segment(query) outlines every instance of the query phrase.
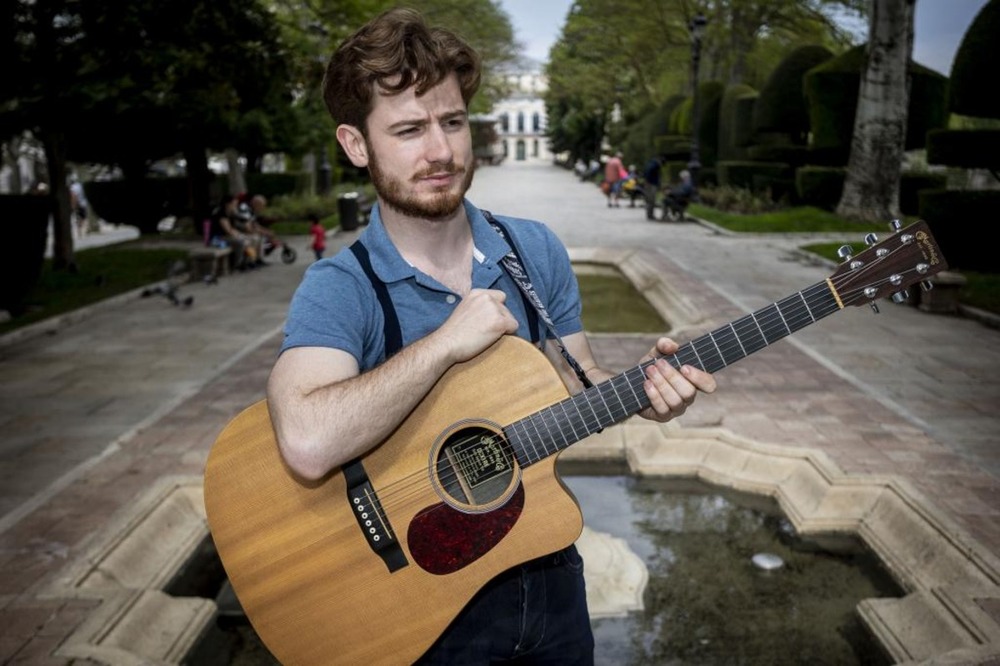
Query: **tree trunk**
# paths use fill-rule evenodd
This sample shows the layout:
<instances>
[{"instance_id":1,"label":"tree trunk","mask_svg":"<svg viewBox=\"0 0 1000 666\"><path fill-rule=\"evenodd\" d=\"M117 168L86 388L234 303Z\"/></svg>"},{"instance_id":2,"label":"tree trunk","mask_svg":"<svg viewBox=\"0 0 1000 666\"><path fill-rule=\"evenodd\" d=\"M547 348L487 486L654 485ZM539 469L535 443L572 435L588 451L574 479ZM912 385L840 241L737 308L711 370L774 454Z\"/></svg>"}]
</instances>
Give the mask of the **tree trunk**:
<instances>
[{"instance_id":1,"label":"tree trunk","mask_svg":"<svg viewBox=\"0 0 1000 666\"><path fill-rule=\"evenodd\" d=\"M912 53L914 9L915 0L871 0L867 66L862 76L847 173L842 196L837 208L838 215L871 221L886 221L900 216L899 201L900 180L905 142L909 93L908 68Z\"/></svg>"},{"instance_id":2,"label":"tree trunk","mask_svg":"<svg viewBox=\"0 0 1000 666\"><path fill-rule=\"evenodd\" d=\"M189 189L189 196L193 219L196 223L196 229L200 228L201 220L205 219L210 215L212 207L212 197L220 195L212 193L212 175L208 165L206 150L203 145L187 144L183 151L186 162L187 177Z\"/></svg>"},{"instance_id":3,"label":"tree trunk","mask_svg":"<svg viewBox=\"0 0 1000 666\"><path fill-rule=\"evenodd\" d=\"M242 167L239 162L239 155L235 149L227 149L225 153L228 169L227 180L230 193L244 193L248 191Z\"/></svg>"},{"instance_id":4,"label":"tree trunk","mask_svg":"<svg viewBox=\"0 0 1000 666\"><path fill-rule=\"evenodd\" d=\"M67 166L65 144L65 139L61 132L43 128L41 135L46 157L50 191L54 201L52 222L53 252L53 269L74 272L78 269L75 260L72 232L71 205L67 179Z\"/></svg>"}]
</instances>

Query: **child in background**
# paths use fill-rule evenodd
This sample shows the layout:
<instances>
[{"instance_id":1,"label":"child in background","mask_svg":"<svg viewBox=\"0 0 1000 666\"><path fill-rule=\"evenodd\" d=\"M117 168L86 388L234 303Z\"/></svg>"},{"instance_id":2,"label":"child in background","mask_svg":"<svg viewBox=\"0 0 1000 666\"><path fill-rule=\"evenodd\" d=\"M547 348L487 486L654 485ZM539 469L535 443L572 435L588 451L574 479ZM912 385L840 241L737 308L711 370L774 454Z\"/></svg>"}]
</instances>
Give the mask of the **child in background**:
<instances>
[{"instance_id":1,"label":"child in background","mask_svg":"<svg viewBox=\"0 0 1000 666\"><path fill-rule=\"evenodd\" d=\"M313 239L311 246L314 252L317 261L322 258L325 250L325 236L326 230L320 222L318 216L314 214L310 214L308 218L310 222L310 233Z\"/></svg>"}]
</instances>

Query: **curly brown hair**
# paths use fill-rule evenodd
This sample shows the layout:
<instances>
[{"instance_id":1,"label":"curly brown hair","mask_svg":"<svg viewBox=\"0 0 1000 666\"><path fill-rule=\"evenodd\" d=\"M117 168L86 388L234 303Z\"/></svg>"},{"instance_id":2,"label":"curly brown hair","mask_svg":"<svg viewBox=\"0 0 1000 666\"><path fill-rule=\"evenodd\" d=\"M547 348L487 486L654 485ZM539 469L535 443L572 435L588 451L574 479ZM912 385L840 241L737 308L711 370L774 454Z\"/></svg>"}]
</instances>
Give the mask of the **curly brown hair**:
<instances>
[{"instance_id":1,"label":"curly brown hair","mask_svg":"<svg viewBox=\"0 0 1000 666\"><path fill-rule=\"evenodd\" d=\"M424 94L454 72L457 76L464 102L467 106L480 85L480 57L464 40L454 33L443 28L428 26L419 12L406 8L395 8L384 12L346 39L333 54L327 67L323 83L323 96L328 109L335 122L354 126L366 135L366 120L372 108L377 85L381 94L396 95L415 85L417 96Z\"/></svg>"}]
</instances>

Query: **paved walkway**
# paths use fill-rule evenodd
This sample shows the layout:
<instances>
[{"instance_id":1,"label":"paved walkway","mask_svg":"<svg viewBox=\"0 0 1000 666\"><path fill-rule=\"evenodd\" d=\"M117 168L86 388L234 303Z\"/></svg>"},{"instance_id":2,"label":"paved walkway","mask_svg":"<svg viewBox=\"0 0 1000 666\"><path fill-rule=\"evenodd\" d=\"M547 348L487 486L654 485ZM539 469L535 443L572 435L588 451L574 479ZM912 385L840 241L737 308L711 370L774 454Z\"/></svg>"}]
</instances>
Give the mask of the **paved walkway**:
<instances>
[{"instance_id":1,"label":"paved walkway","mask_svg":"<svg viewBox=\"0 0 1000 666\"><path fill-rule=\"evenodd\" d=\"M62 569L93 544L93 535L165 475L198 476L214 437L238 410L262 397L289 299L306 266L306 239L298 239L299 262L222 279L217 285L185 285L181 294L195 296L192 308L179 310L163 298L127 297L41 335L0 340L0 424L4 432L0 448L0 662L69 664L51 653L94 612L99 602L39 595ZM932 315L886 303L880 315L852 307L719 374L720 389L685 417L685 425L717 424L757 440L824 448L846 472L901 474L996 556L1000 554L1000 419L1000 332L967 319ZM598 190L557 168L513 165L481 169L469 197L486 209L545 220L571 248L610 247L646 249L717 326L826 278L830 269L800 259L793 251L802 238L721 234L703 225L650 223L640 209L607 209ZM601 336L594 345L607 366L624 366L648 348L648 340ZM357 231L335 236L332 250L355 239Z\"/></svg>"}]
</instances>

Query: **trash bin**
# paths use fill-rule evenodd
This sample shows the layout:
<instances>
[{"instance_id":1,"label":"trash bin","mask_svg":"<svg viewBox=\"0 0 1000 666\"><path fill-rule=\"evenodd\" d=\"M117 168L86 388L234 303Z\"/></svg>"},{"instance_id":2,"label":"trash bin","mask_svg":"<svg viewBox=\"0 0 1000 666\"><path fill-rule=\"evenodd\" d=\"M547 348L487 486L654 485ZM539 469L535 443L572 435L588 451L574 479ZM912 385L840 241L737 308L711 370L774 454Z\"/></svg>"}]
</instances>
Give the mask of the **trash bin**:
<instances>
[{"instance_id":1,"label":"trash bin","mask_svg":"<svg viewBox=\"0 0 1000 666\"><path fill-rule=\"evenodd\" d=\"M340 221L340 228L344 231L352 231L357 229L359 225L358 217L359 209L358 201L359 195L357 192L342 193L338 197L338 213Z\"/></svg>"}]
</instances>

